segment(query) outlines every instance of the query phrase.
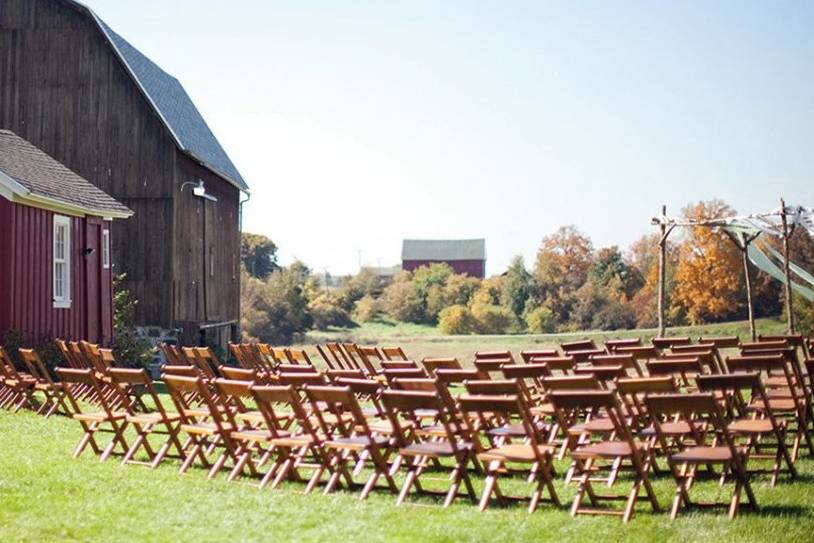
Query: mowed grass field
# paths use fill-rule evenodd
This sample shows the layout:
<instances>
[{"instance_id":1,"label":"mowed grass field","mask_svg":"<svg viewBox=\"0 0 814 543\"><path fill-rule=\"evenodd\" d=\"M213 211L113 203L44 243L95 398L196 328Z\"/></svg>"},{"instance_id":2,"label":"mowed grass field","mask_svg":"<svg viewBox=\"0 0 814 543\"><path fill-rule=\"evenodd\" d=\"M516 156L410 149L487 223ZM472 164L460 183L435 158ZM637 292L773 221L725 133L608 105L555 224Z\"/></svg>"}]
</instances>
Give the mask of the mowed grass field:
<instances>
[{"instance_id":1,"label":"mowed grass field","mask_svg":"<svg viewBox=\"0 0 814 543\"><path fill-rule=\"evenodd\" d=\"M576 488L562 484L567 461L558 462L556 487L563 504L560 508L544 503L530 516L523 502L502 506L494 501L484 514L462 496L448 509L442 509L436 499L410 497L408 506L395 507L395 496L381 488L365 502L358 500L358 491L341 490L326 497L320 491L304 496L302 483L287 483L276 489L258 490L254 479L244 478L229 484L224 473L209 481L204 470L195 468L181 477L176 461L167 461L155 470L133 465L121 466L115 456L102 464L88 451L77 460L70 456L82 433L78 423L58 415L46 420L28 412L14 414L0 410L0 541L450 541L696 541L814 541L814 462L805 450L798 462L800 477L792 482L784 474L776 488L770 488L768 475L752 479L760 509L754 512L742 507L739 517L729 522L723 510L691 512L671 523L666 512L652 513L645 501L639 504L630 525L611 517L570 517L567 510ZM427 334L414 333L408 341L396 341L397 336L356 338L367 343L400 342L412 356L449 354L464 357L477 350L532 346L557 342L558 338L541 337L461 338L451 344ZM716 480L699 482L693 489L694 498L728 500L732 486L719 487ZM653 479L662 508L668 509L676 486L667 472ZM503 491L527 497L531 490L520 477L502 482ZM442 472L425 481L429 488L445 489L448 482ZM736 333L742 325L699 330L704 335ZM625 492L629 487L624 478L611 490ZM477 492L482 490L482 478L473 476Z\"/></svg>"},{"instance_id":2,"label":"mowed grass field","mask_svg":"<svg viewBox=\"0 0 814 543\"><path fill-rule=\"evenodd\" d=\"M307 348L318 343L333 342L353 342L361 345L402 346L409 357L419 360L425 357L456 357L463 363L471 362L475 351L484 351L509 349L517 354L520 350L553 347L561 343L589 337L598 343L610 338L621 338L640 337L646 342L658 332L654 329L623 330L610 332L595 331L552 334L481 335L451 336L441 335L437 327L383 320L378 322L366 323L356 328L341 328L309 332L299 345ZM747 320L729 323L669 328L666 335L679 336L688 336L696 340L701 336L738 336L745 341L749 340L749 328ZM783 334L787 328L785 322L775 319L758 319L757 324L757 334Z\"/></svg>"}]
</instances>

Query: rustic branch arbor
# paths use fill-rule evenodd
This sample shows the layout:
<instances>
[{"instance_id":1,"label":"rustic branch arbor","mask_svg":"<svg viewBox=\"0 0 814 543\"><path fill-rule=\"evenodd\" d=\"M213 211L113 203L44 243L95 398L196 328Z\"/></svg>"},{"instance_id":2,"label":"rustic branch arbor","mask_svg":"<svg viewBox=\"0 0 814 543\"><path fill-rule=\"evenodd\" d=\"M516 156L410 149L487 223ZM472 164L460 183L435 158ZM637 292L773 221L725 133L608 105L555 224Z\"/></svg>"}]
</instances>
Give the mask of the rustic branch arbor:
<instances>
[{"instance_id":1,"label":"rustic branch arbor","mask_svg":"<svg viewBox=\"0 0 814 543\"><path fill-rule=\"evenodd\" d=\"M661 234L658 242L659 250L658 311L658 337L663 337L666 329L664 318L665 304L666 244L670 235L676 227L703 228L721 228L742 254L743 270L745 280L750 332L753 340L756 340L756 331L750 274L750 265L748 253L750 244L762 234L767 232L781 238L783 242L783 256L784 290L788 333L794 333L795 326L792 308L791 275L789 259L789 240L798 223L789 221L789 210L781 197L779 209L771 212L752 215L742 218L760 224L751 232L730 230L735 223L733 218L725 218L705 220L690 220L671 218L666 215L666 206L662 206L661 215L651 219L651 224L658 226ZM773 222L771 218L779 218L779 223Z\"/></svg>"}]
</instances>

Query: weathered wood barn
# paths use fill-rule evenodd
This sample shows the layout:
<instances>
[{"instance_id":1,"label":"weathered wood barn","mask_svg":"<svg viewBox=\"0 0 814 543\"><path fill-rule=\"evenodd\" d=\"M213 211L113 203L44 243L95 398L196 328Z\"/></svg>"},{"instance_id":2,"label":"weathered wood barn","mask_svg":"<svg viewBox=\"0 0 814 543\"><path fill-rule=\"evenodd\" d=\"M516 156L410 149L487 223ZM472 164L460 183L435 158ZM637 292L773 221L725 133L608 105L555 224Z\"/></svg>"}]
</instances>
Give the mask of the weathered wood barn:
<instances>
[{"instance_id":1,"label":"weathered wood barn","mask_svg":"<svg viewBox=\"0 0 814 543\"><path fill-rule=\"evenodd\" d=\"M26 342L35 342L47 337L84 338L96 343L108 344L112 336L112 264L110 246L113 219L132 216L130 210L26 141L7 130L0 130L0 269L0 338L4 338L10 329L20 333Z\"/></svg>"},{"instance_id":2,"label":"weathered wood barn","mask_svg":"<svg viewBox=\"0 0 814 543\"><path fill-rule=\"evenodd\" d=\"M105 24L91 9L74 0L0 0L0 127L14 131L134 211L136 216L122 224L112 245L116 271L127 273L125 285L139 301L136 324L167 329L180 328L184 341L202 341L206 334L219 343L236 333L239 320L239 270L241 194L249 194L247 185L177 79L165 72Z\"/></svg>"},{"instance_id":3,"label":"weathered wood barn","mask_svg":"<svg viewBox=\"0 0 814 543\"><path fill-rule=\"evenodd\" d=\"M456 273L469 275L470 277L485 278L486 251L484 239L444 240L426 240L404 239L402 249L402 269L410 271L422 266L428 266L434 263L448 263Z\"/></svg>"}]
</instances>

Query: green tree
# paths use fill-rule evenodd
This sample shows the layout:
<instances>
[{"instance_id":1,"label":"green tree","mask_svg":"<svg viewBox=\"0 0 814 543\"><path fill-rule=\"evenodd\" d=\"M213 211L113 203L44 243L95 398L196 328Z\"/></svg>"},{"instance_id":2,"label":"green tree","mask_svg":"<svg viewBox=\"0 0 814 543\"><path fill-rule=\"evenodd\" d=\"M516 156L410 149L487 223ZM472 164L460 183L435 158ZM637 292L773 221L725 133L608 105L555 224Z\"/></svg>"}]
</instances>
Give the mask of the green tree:
<instances>
[{"instance_id":1,"label":"green tree","mask_svg":"<svg viewBox=\"0 0 814 543\"><path fill-rule=\"evenodd\" d=\"M283 345L289 344L302 333L311 328L313 320L308 307L308 301L304 292L304 285L307 280L306 267L300 263L273 272L265 282L254 278L244 271L241 283L241 303L243 308L241 319L244 338L248 340L258 340L269 343Z\"/></svg>"},{"instance_id":2,"label":"green tree","mask_svg":"<svg viewBox=\"0 0 814 543\"><path fill-rule=\"evenodd\" d=\"M518 255L513 258L503 278L501 298L505 305L514 313L517 318L521 318L525 310L526 303L530 295L531 285L531 274L526 269L522 255Z\"/></svg>"},{"instance_id":3,"label":"green tree","mask_svg":"<svg viewBox=\"0 0 814 543\"><path fill-rule=\"evenodd\" d=\"M412 274L406 271L402 271L395 277L393 282L383 291L382 300L385 312L391 317L396 320L404 322L422 322L424 315L424 302L412 282Z\"/></svg>"},{"instance_id":4,"label":"green tree","mask_svg":"<svg viewBox=\"0 0 814 543\"><path fill-rule=\"evenodd\" d=\"M241 260L249 274L253 277L261 279L265 279L273 272L279 269L277 261L277 246L267 237L262 235L247 233L241 233Z\"/></svg>"}]
</instances>

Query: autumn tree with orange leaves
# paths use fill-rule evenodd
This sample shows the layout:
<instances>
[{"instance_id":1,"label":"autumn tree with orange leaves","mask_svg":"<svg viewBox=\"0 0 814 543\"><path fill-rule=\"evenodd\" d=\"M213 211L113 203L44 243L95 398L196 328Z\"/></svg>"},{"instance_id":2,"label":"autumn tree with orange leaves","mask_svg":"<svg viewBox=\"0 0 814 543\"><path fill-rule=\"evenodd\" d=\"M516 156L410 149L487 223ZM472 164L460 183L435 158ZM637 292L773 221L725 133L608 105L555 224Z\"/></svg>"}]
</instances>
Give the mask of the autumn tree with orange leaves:
<instances>
[{"instance_id":1,"label":"autumn tree with orange leaves","mask_svg":"<svg viewBox=\"0 0 814 543\"><path fill-rule=\"evenodd\" d=\"M721 320L734 315L738 310L741 303L743 284L741 259L737 248L718 228L696 227L691 229L686 229L684 238L679 250L679 260L675 277L676 283L672 298L672 306L686 311L687 319L694 324ZM685 219L699 221L735 216L735 210L722 201L717 199L688 206L682 212Z\"/></svg>"}]
</instances>

